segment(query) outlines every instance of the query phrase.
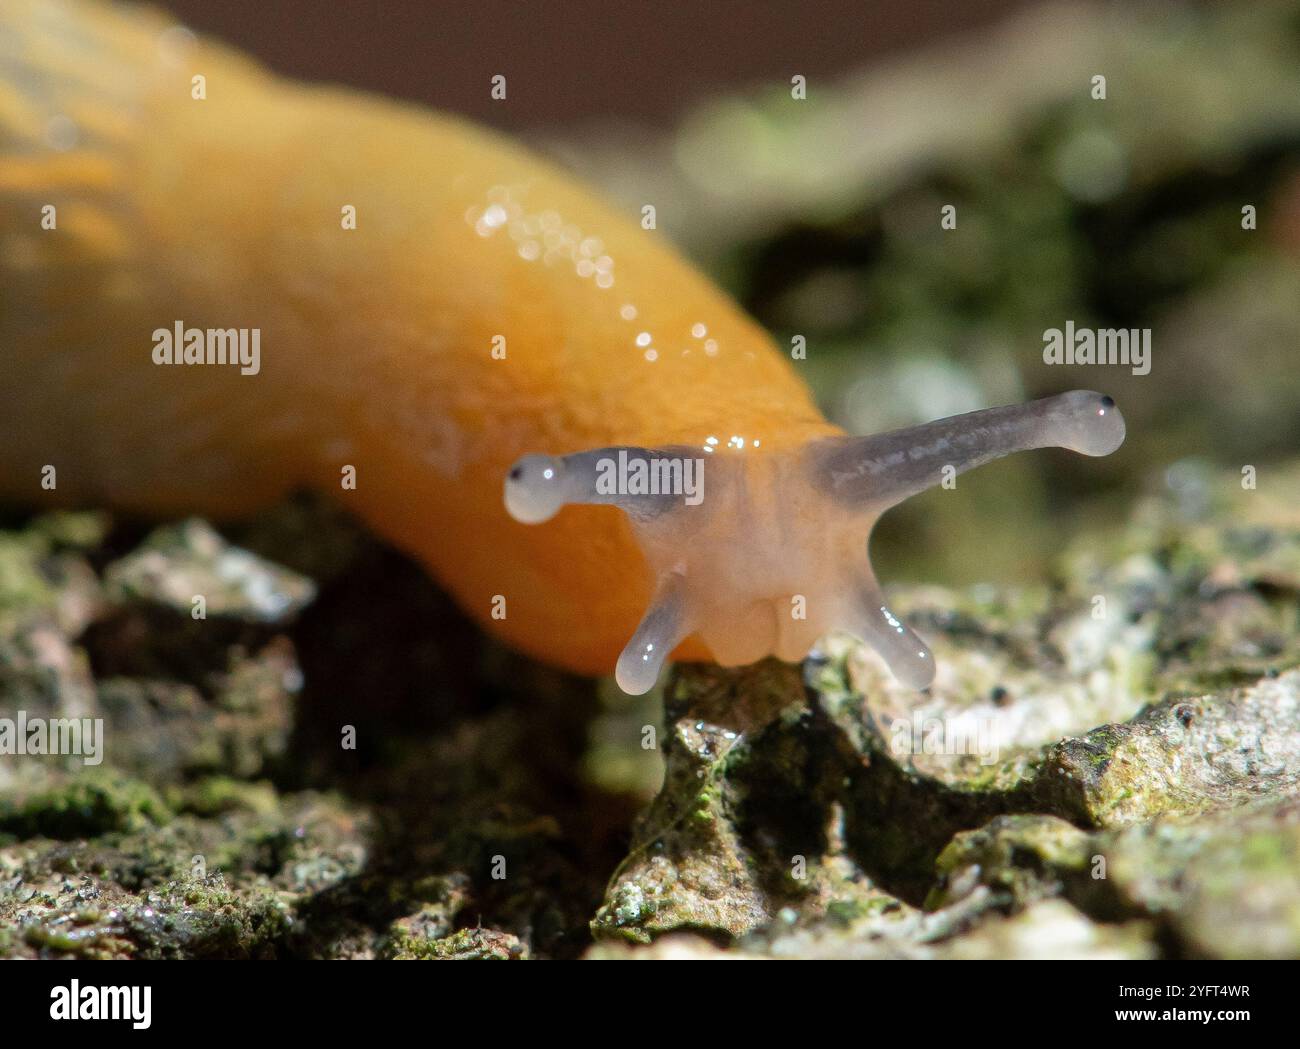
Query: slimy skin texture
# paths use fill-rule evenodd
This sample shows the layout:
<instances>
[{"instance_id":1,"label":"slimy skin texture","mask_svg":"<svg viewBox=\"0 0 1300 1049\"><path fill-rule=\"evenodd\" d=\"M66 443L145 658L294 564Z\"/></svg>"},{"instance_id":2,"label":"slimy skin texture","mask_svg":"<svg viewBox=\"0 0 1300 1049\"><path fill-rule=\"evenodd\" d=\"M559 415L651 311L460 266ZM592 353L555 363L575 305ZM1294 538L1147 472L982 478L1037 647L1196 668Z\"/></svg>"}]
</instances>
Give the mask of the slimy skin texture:
<instances>
[{"instance_id":1,"label":"slimy skin texture","mask_svg":"<svg viewBox=\"0 0 1300 1049\"><path fill-rule=\"evenodd\" d=\"M823 419L791 364L753 322L673 251L662 235L603 205L573 179L498 137L430 111L348 91L289 83L225 48L187 36L162 15L74 1L57 5L7 0L0 20L0 496L35 505L104 504L153 515L242 516L303 487L325 491L428 569L484 627L533 656L584 674L616 673L629 692L649 689L668 654L740 665L773 653L796 660L829 628L856 632L880 651L903 682L924 688L934 673L925 645L887 611L865 556L870 528L887 506L940 481L945 464L961 470L1015 450L1058 445L1096 456L1119 447L1124 423L1109 399L1083 392L869 438L851 438ZM704 460L702 500L597 491L601 448L643 457ZM152 332L184 327L260 329L260 371L250 376L227 364L154 364ZM57 229L41 229L43 205L57 206ZM193 76L205 77L206 98L192 98ZM56 467L57 488L42 488L45 467ZM343 228L343 208L355 207L356 229ZM806 619L791 616L793 598L804 600Z\"/></svg>"}]
</instances>

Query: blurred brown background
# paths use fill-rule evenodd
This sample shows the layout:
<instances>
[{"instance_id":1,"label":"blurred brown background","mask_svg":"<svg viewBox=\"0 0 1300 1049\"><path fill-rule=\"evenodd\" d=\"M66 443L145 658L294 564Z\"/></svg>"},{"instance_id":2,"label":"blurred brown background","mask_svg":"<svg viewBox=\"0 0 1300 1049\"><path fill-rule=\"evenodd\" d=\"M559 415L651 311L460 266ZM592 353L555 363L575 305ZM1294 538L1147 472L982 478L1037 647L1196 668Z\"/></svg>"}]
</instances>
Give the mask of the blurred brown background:
<instances>
[{"instance_id":1,"label":"blurred brown background","mask_svg":"<svg viewBox=\"0 0 1300 1049\"><path fill-rule=\"evenodd\" d=\"M831 76L855 70L872 58L986 23L1014 8L1028 6L1024 0L889 0L821 0L811 5L779 0L713 0L707 3L611 3L606 0L432 2L428 0L323 4L315 0L164 0L163 5L197 30L212 33L256 55L280 72L305 79L335 81L453 110L501 129L518 130L620 116L664 127L672 126L692 105L728 89L771 78ZM489 77L503 72L511 87L507 105L489 99Z\"/></svg>"}]
</instances>

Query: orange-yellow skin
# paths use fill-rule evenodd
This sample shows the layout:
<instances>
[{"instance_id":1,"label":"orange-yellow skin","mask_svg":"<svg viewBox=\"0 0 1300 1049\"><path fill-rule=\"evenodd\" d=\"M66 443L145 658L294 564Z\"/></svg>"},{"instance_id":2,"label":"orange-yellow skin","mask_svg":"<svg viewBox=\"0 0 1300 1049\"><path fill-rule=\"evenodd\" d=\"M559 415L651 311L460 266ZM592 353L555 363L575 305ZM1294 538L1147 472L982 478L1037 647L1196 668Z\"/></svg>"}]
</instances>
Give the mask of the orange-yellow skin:
<instances>
[{"instance_id":1,"label":"orange-yellow skin","mask_svg":"<svg viewBox=\"0 0 1300 1049\"><path fill-rule=\"evenodd\" d=\"M170 20L77 2L59 16L23 1L0 13L0 25L33 73L23 84L0 83L0 494L25 502L107 504L150 513L242 515L303 486L331 493L384 537L419 560L484 625L518 648L580 672L608 673L649 601L652 581L625 516L611 507L569 506L544 526L517 524L502 507L502 479L513 461L527 453L560 454L611 445L703 445L714 436L721 454L765 455L840 432L821 417L802 382L765 333L651 229L603 204L577 181L500 138L446 116L355 92L287 83L219 45L160 37ZM247 376L232 366L155 366L151 332L180 320L187 327L261 329L261 371ZM69 116L78 130L77 144L61 152L46 141L49 119ZM58 207L57 230L40 229L41 205ZM40 487L46 464L57 468L57 490ZM192 98L193 76L205 76L206 99ZM345 466L356 467L356 490L341 486ZM343 208L355 207L356 229L343 229ZM506 598L506 618L491 617L497 594ZM678 656L708 655L689 640ZM505 337L505 359L493 354L495 336Z\"/></svg>"}]
</instances>

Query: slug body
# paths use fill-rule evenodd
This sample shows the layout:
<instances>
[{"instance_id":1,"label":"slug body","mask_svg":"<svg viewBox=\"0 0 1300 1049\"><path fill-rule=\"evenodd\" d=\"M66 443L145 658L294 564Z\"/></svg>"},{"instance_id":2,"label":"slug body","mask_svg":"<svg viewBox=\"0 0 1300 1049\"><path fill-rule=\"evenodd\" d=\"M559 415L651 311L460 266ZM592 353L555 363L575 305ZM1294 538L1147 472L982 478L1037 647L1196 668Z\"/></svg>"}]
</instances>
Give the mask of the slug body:
<instances>
[{"instance_id":1,"label":"slug body","mask_svg":"<svg viewBox=\"0 0 1300 1049\"><path fill-rule=\"evenodd\" d=\"M152 514L243 515L302 486L330 492L383 536L418 559L481 622L518 648L581 673L617 672L624 689L644 692L669 654L743 664L770 654L801 659L818 635L842 627L871 642L904 682L923 688L934 673L925 645L887 610L865 557L870 528L888 506L941 480L943 466L965 469L1014 450L1054 445L1105 455L1123 440L1123 421L1109 399L1084 391L869 438L849 437L823 419L792 366L761 330L649 229L601 204L570 178L497 137L443 116L348 91L288 83L225 48L195 39L158 14L119 11L95 3L16 0L0 11L0 496L27 503L112 505ZM172 363L159 344L194 328L211 362L210 332L257 332L257 364ZM42 227L45 205L56 207L57 226Z\"/></svg>"}]
</instances>

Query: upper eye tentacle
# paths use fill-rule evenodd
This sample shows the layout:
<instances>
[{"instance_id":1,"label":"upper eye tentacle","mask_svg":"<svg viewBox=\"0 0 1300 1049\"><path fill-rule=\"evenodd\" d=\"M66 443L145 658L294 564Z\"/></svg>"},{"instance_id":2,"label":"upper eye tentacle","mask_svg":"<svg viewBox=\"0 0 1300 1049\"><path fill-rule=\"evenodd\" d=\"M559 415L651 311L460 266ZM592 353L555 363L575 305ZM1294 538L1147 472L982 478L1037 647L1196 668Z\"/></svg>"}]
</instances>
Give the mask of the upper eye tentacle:
<instances>
[{"instance_id":1,"label":"upper eye tentacle","mask_svg":"<svg viewBox=\"0 0 1300 1049\"><path fill-rule=\"evenodd\" d=\"M942 482L950 471L960 473L1015 452L1048 447L1062 447L1090 456L1108 455L1122 444L1125 434L1125 421L1112 399L1100 393L1079 390L1022 404L986 409L871 436L825 439L812 449L814 459L833 495L844 504L879 512Z\"/></svg>"},{"instance_id":2,"label":"upper eye tentacle","mask_svg":"<svg viewBox=\"0 0 1300 1049\"><path fill-rule=\"evenodd\" d=\"M652 518L682 503L680 494L672 492L672 485L658 484L661 463L680 463L689 452L676 448L656 449L633 446L615 446L559 456L528 455L521 458L509 470L505 484L505 504L510 514L522 523L540 523L553 517L563 506L574 504L615 505L635 518ZM647 479L645 485L619 483L638 471Z\"/></svg>"}]
</instances>

